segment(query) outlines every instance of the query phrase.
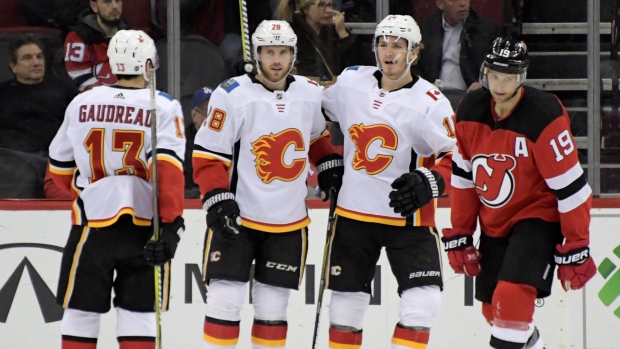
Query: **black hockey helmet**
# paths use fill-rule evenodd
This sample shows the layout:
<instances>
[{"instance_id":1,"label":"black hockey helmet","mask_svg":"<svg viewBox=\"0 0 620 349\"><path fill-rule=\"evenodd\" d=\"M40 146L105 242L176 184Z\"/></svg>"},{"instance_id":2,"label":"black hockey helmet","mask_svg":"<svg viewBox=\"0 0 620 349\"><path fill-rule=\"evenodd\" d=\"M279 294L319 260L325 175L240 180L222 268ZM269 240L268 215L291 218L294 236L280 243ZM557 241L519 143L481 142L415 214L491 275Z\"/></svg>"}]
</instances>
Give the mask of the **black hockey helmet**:
<instances>
[{"instance_id":1,"label":"black hockey helmet","mask_svg":"<svg viewBox=\"0 0 620 349\"><path fill-rule=\"evenodd\" d=\"M486 71L491 70L508 74L516 74L520 75L520 81L523 83L525 79L529 61L526 44L522 41L518 41L504 37L498 37L493 42L487 51L480 72L480 81L483 86L488 88L488 82L486 76Z\"/></svg>"}]
</instances>

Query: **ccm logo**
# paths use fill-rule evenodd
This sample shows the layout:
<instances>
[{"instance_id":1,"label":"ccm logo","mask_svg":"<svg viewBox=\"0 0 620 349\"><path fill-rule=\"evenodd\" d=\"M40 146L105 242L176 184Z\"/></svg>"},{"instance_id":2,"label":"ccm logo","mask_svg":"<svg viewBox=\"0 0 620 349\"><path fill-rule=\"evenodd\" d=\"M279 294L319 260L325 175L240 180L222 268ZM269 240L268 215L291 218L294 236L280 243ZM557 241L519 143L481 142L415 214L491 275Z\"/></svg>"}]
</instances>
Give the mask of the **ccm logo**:
<instances>
[{"instance_id":1,"label":"ccm logo","mask_svg":"<svg viewBox=\"0 0 620 349\"><path fill-rule=\"evenodd\" d=\"M267 263L266 261L266 267L289 272L296 272L298 268L299 267L278 263L268 261Z\"/></svg>"},{"instance_id":2,"label":"ccm logo","mask_svg":"<svg viewBox=\"0 0 620 349\"><path fill-rule=\"evenodd\" d=\"M440 272L438 271L417 271L419 272L412 273L409 275L409 279L411 279L421 277L435 277L440 276Z\"/></svg>"},{"instance_id":3,"label":"ccm logo","mask_svg":"<svg viewBox=\"0 0 620 349\"><path fill-rule=\"evenodd\" d=\"M451 240L444 243L444 248L447 250L453 249L457 248L462 245L466 245L467 243L467 237L462 237L456 240Z\"/></svg>"}]
</instances>

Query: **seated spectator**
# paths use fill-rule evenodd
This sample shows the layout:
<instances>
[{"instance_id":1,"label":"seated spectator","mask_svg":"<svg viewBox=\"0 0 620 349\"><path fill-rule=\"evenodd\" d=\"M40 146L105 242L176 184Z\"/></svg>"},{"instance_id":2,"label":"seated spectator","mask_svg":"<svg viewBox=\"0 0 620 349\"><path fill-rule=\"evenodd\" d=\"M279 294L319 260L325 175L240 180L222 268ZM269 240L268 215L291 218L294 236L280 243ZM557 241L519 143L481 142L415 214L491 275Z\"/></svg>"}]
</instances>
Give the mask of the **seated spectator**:
<instances>
[{"instance_id":1,"label":"seated spectator","mask_svg":"<svg viewBox=\"0 0 620 349\"><path fill-rule=\"evenodd\" d=\"M298 8L294 12L290 5L289 0L281 0L276 16L277 19L287 20L297 35L297 42L296 73L310 78L323 84L334 80L346 66L350 65L349 57L355 57L354 50L356 38L346 29L344 13L337 11L332 0L300 0Z\"/></svg>"},{"instance_id":2,"label":"seated spectator","mask_svg":"<svg viewBox=\"0 0 620 349\"><path fill-rule=\"evenodd\" d=\"M446 95L455 110L462 96L467 92L481 87L479 81L479 72L485 53L493 39L500 35L500 30L494 22L487 18L480 16L470 8L470 0L436 0L438 9L429 17L420 22L420 27L424 49L421 53L418 67L420 76L434 84Z\"/></svg>"},{"instance_id":3,"label":"seated spectator","mask_svg":"<svg viewBox=\"0 0 620 349\"><path fill-rule=\"evenodd\" d=\"M91 9L94 13L84 13L74 31L70 32L65 39L65 66L69 75L74 81L76 87L81 91L96 85L114 85L117 81L117 77L111 72L107 55L107 50L110 39L119 29L128 29L128 25L121 19L122 11L122 0L90 0Z\"/></svg>"},{"instance_id":4,"label":"seated spectator","mask_svg":"<svg viewBox=\"0 0 620 349\"><path fill-rule=\"evenodd\" d=\"M192 153L193 153L194 139L197 132L207 118L209 113L208 108L209 101L214 88L206 86L195 92L193 98L191 106L191 115L193 123L187 126L185 130L186 134L186 148L184 164L185 182L185 198L197 198L201 195L198 186L194 183L193 178Z\"/></svg>"},{"instance_id":5,"label":"seated spectator","mask_svg":"<svg viewBox=\"0 0 620 349\"><path fill-rule=\"evenodd\" d=\"M38 191L43 198L43 181L47 165L48 155L48 148L63 120L66 107L79 91L69 81L59 79L51 75L45 75L45 67L44 48L41 42L32 36L26 36L10 43L10 67L16 78L0 84L0 148L10 151L17 158L21 158L32 165L33 169L41 174L39 183L40 187Z\"/></svg>"}]
</instances>

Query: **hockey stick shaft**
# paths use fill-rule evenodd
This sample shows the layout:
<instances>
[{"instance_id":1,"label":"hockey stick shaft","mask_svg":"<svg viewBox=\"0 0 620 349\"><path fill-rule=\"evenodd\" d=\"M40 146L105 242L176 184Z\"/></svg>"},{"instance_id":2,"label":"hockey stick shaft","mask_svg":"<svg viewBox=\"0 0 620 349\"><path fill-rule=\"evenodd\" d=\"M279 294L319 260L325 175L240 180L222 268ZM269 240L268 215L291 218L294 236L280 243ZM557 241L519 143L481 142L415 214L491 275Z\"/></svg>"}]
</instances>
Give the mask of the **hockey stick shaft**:
<instances>
[{"instance_id":1,"label":"hockey stick shaft","mask_svg":"<svg viewBox=\"0 0 620 349\"><path fill-rule=\"evenodd\" d=\"M332 228L335 216L336 201L336 191L332 188L330 191L330 205L328 217L328 221L326 235L326 239L323 256L319 289L317 302L313 336L312 349L316 348L319 327L323 296L326 282L326 272L328 261L331 242Z\"/></svg>"},{"instance_id":2,"label":"hockey stick shaft","mask_svg":"<svg viewBox=\"0 0 620 349\"><path fill-rule=\"evenodd\" d=\"M152 174L152 194L153 216L153 240L158 241L160 238L160 225L158 199L158 177L157 154L157 126L156 93L156 76L155 71L151 64L150 77L150 99L151 121L151 152ZM155 265L154 270L155 294L156 335L156 344L158 349L162 349L161 320L161 281L160 266Z\"/></svg>"},{"instance_id":3,"label":"hockey stick shaft","mask_svg":"<svg viewBox=\"0 0 620 349\"><path fill-rule=\"evenodd\" d=\"M251 58L250 43L248 20L247 7L246 0L239 0L240 17L241 33L243 49L243 54L244 62L249 62Z\"/></svg>"}]
</instances>

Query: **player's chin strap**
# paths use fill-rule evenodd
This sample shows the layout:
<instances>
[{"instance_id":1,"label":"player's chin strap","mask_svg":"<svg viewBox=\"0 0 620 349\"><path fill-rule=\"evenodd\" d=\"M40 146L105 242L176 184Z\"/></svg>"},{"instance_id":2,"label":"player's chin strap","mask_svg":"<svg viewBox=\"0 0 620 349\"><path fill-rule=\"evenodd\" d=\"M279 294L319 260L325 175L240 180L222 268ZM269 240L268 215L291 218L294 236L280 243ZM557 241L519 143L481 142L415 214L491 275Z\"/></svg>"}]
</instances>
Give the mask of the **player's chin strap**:
<instances>
[{"instance_id":1,"label":"player's chin strap","mask_svg":"<svg viewBox=\"0 0 620 349\"><path fill-rule=\"evenodd\" d=\"M290 74L294 67L294 60L293 60L286 75L281 79L276 82L274 82L268 79L262 72L260 61L256 61L256 66L258 74L263 77L263 78L268 85L276 85L280 83L286 79Z\"/></svg>"},{"instance_id":2,"label":"player's chin strap","mask_svg":"<svg viewBox=\"0 0 620 349\"><path fill-rule=\"evenodd\" d=\"M410 68L413 63L417 59L417 54L410 62L409 59L409 54L412 52L408 52L407 55L407 67L398 79L392 79L383 73L383 68L382 68L380 63L377 65L379 65L379 69L385 78L393 82L397 82L404 78L407 74L410 74ZM394 63L397 63L398 59L402 56L399 53L394 59Z\"/></svg>"}]
</instances>

